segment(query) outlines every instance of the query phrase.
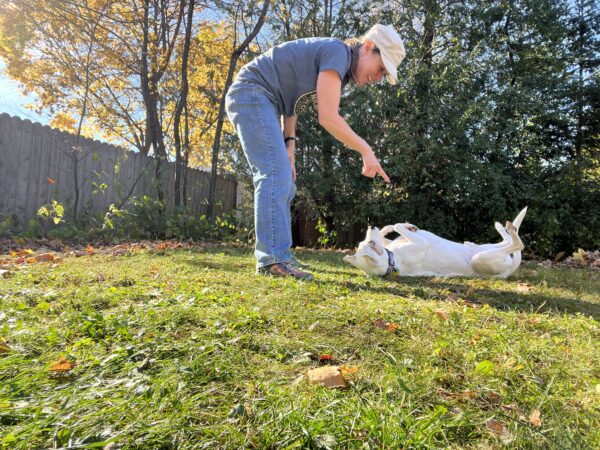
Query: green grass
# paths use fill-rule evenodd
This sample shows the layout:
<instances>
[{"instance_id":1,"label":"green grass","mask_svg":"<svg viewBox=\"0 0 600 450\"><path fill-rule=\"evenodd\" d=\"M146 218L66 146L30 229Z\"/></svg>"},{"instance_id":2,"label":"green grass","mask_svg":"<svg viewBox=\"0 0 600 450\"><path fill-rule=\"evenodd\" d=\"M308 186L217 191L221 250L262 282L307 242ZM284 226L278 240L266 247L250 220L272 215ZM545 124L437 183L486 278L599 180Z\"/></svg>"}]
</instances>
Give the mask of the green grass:
<instances>
[{"instance_id":1,"label":"green grass","mask_svg":"<svg viewBox=\"0 0 600 450\"><path fill-rule=\"evenodd\" d=\"M298 256L318 274L315 283L255 276L250 248L219 246L205 249L146 250L120 256L101 255L67 258L55 267L45 262L23 267L0 280L0 334L13 350L0 355L0 441L5 448L101 448L112 441L114 448L158 449L217 448L600 448L600 354L599 350L600 274L580 269L550 269L525 264L510 280L369 278L341 261L341 252L302 251ZM332 354L336 363L358 368L348 390L331 390L307 383L306 370L317 367L320 354ZM47 369L62 355L77 363L72 371L59 377ZM378 328L372 323L379 318L400 325L394 332ZM542 426L531 424L530 414L538 409Z\"/></svg>"}]
</instances>

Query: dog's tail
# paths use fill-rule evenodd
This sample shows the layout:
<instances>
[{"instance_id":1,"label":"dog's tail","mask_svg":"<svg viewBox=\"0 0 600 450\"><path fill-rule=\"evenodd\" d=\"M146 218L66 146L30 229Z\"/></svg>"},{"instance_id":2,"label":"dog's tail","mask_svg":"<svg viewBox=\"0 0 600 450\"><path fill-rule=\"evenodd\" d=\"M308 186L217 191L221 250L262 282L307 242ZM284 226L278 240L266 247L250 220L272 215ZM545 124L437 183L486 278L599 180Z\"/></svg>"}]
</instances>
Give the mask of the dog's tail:
<instances>
[{"instance_id":1,"label":"dog's tail","mask_svg":"<svg viewBox=\"0 0 600 450\"><path fill-rule=\"evenodd\" d=\"M528 208L526 207L522 209L512 222L515 227L516 227L517 231L517 233L523 220L526 214Z\"/></svg>"}]
</instances>

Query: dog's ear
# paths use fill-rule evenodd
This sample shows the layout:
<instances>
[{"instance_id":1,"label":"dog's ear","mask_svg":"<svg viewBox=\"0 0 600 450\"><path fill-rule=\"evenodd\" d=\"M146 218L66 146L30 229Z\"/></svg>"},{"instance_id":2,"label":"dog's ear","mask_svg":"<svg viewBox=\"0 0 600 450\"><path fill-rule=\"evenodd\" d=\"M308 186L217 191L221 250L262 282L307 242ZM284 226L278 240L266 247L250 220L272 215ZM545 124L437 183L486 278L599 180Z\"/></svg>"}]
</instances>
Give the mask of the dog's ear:
<instances>
[{"instance_id":1,"label":"dog's ear","mask_svg":"<svg viewBox=\"0 0 600 450\"><path fill-rule=\"evenodd\" d=\"M372 257L367 255L363 255L364 258L366 262L370 265L375 266L377 265L377 261L373 258Z\"/></svg>"},{"instance_id":2,"label":"dog's ear","mask_svg":"<svg viewBox=\"0 0 600 450\"><path fill-rule=\"evenodd\" d=\"M369 245L379 256L383 255L384 250L383 249L380 245L376 244L374 241L370 241L369 244Z\"/></svg>"},{"instance_id":3,"label":"dog's ear","mask_svg":"<svg viewBox=\"0 0 600 450\"><path fill-rule=\"evenodd\" d=\"M348 263L352 265L355 265L356 256L354 255L347 255L343 257L343 261Z\"/></svg>"}]
</instances>

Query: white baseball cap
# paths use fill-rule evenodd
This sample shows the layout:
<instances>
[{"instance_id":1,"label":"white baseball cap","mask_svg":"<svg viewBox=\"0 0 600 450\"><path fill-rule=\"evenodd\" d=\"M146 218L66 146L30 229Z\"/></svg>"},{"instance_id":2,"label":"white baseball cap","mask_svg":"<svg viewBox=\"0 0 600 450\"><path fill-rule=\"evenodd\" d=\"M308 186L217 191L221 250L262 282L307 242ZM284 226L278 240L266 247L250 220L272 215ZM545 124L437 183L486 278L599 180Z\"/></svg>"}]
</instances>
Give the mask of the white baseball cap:
<instances>
[{"instance_id":1,"label":"white baseball cap","mask_svg":"<svg viewBox=\"0 0 600 450\"><path fill-rule=\"evenodd\" d=\"M389 83L393 85L397 83L397 68L405 56L405 50L403 42L398 33L390 26L380 24L376 24L367 32L364 38L372 41L379 50L387 72L386 78Z\"/></svg>"}]
</instances>

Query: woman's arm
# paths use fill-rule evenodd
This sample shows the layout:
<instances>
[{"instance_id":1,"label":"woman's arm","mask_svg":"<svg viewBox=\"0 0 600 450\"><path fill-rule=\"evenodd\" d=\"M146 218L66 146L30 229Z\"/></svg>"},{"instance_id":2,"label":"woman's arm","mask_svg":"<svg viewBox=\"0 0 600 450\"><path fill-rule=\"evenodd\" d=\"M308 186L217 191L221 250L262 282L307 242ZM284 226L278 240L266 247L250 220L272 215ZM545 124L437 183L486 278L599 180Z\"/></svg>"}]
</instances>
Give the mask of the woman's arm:
<instances>
[{"instance_id":1,"label":"woman's arm","mask_svg":"<svg viewBox=\"0 0 600 450\"><path fill-rule=\"evenodd\" d=\"M297 117L298 116L294 115L293 116L285 117L283 119L283 133L284 137L295 137L296 125L297 121Z\"/></svg>"},{"instance_id":2,"label":"woman's arm","mask_svg":"<svg viewBox=\"0 0 600 450\"><path fill-rule=\"evenodd\" d=\"M341 80L339 74L333 70L328 70L320 72L317 80L317 92L318 114L319 123L333 136L338 140L347 146L359 152L363 159L363 167L362 174L372 178L379 174L386 182L390 181L384 170L383 170L372 149L366 141L355 133L339 113L339 105L341 94Z\"/></svg>"}]
</instances>

